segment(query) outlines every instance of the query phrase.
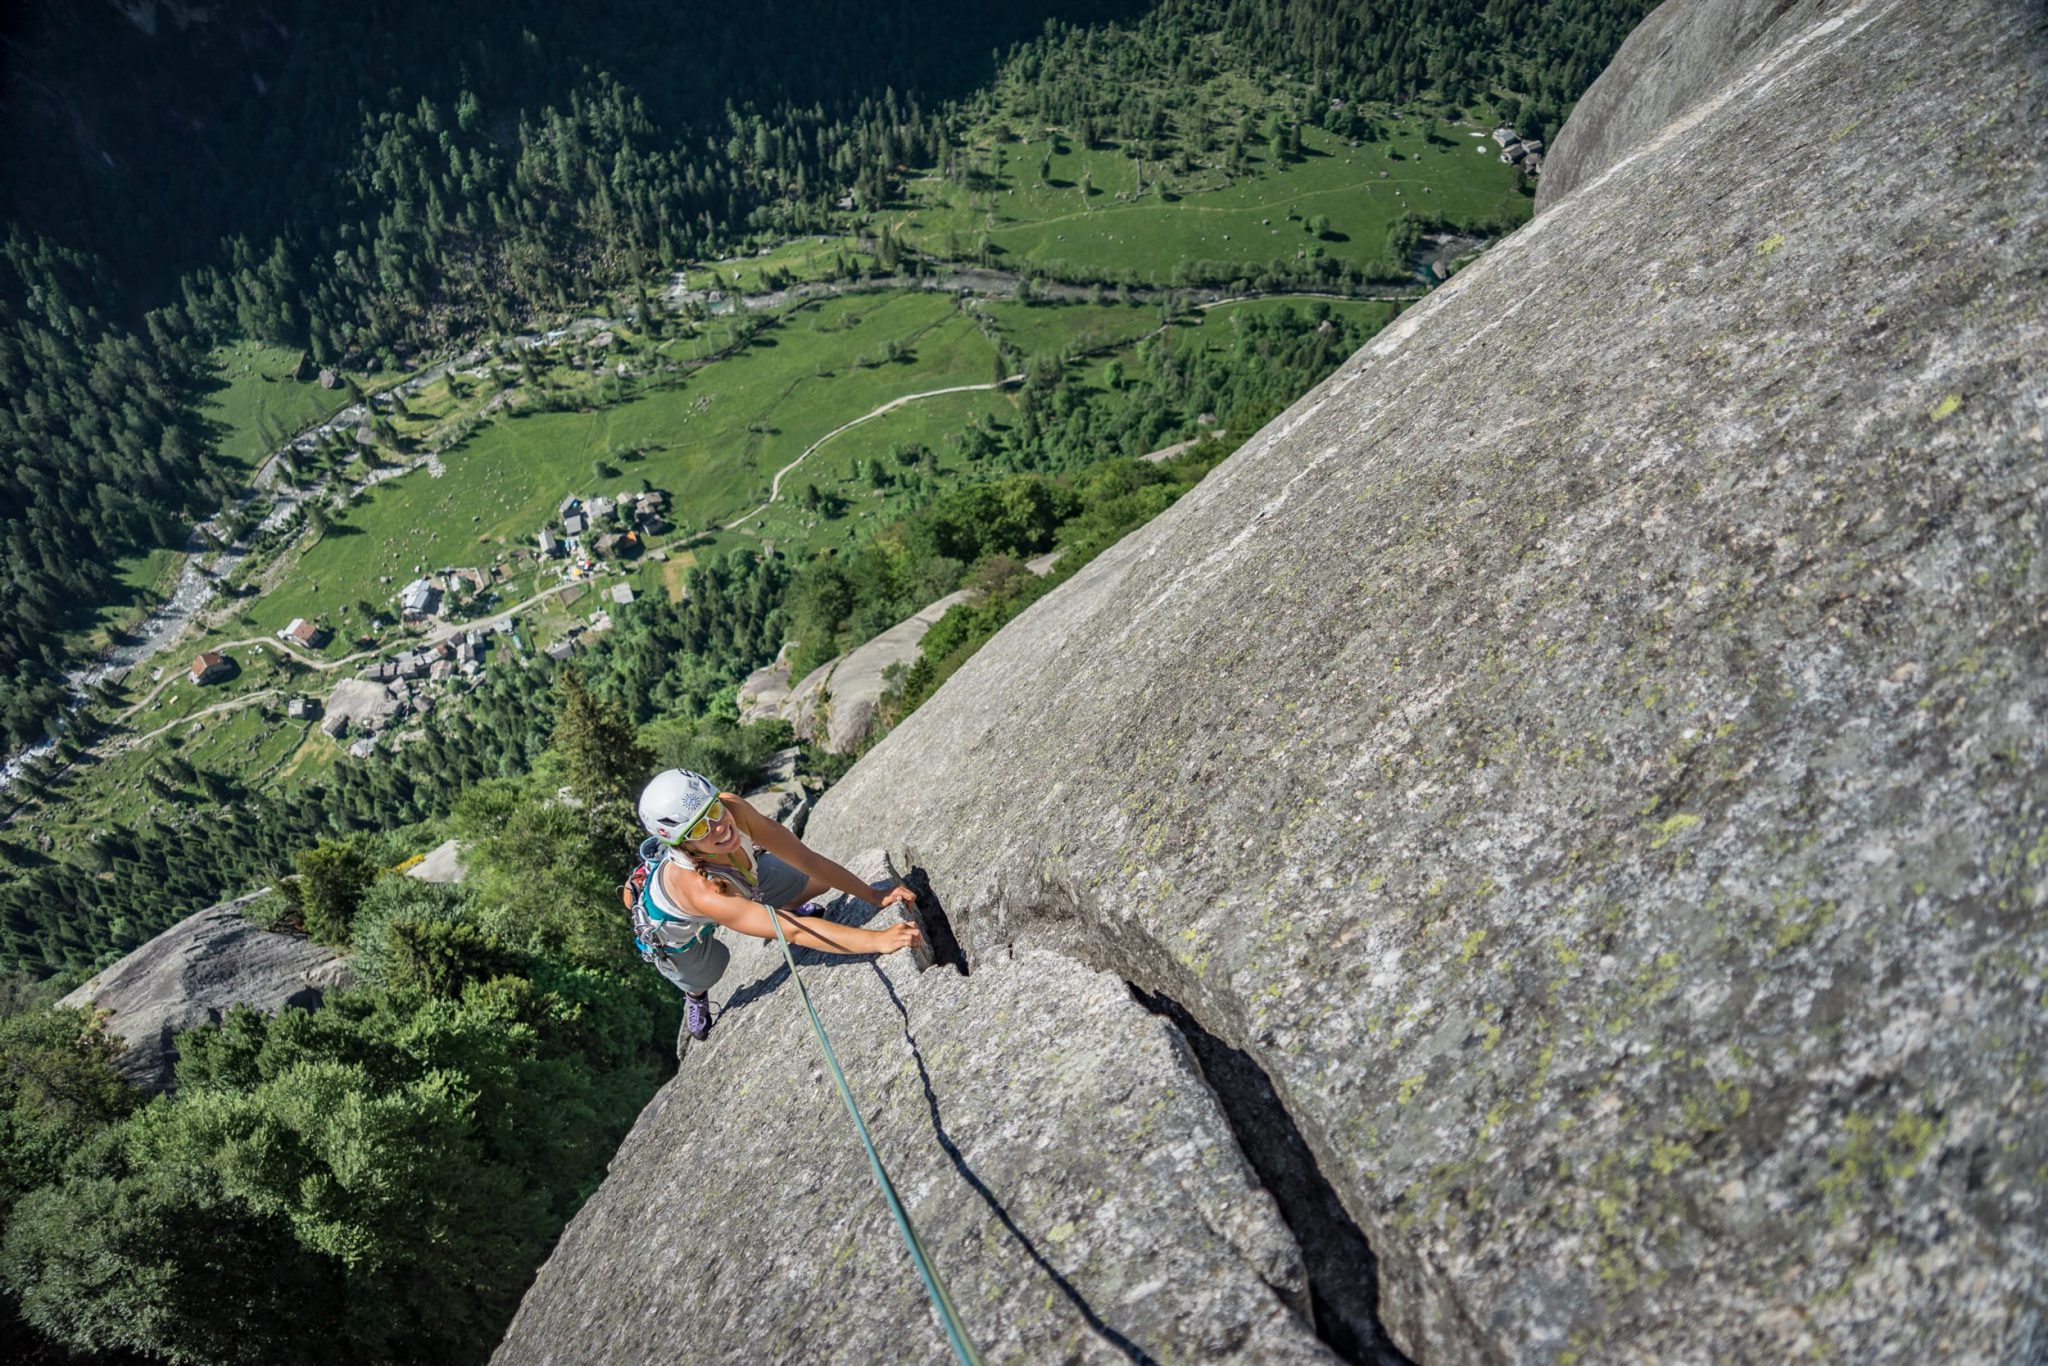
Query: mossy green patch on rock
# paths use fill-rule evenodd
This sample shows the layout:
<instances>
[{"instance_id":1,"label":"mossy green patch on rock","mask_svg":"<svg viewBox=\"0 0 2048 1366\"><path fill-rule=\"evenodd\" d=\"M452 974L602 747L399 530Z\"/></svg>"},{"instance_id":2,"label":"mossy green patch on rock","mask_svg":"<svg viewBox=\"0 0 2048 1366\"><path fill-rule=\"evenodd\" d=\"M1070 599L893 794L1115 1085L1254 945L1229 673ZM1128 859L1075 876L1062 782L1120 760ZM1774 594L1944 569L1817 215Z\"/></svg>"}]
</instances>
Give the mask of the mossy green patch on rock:
<instances>
[{"instance_id":1,"label":"mossy green patch on rock","mask_svg":"<svg viewBox=\"0 0 2048 1366\"><path fill-rule=\"evenodd\" d=\"M906 841L932 875L973 962L1058 954L1171 997L1265 1069L1378 1258L1383 1318L1412 1356L1440 1360L2033 1358L2048 1281L2043 979L2013 964L2047 964L2048 574L2040 548L2048 202L2038 174L2043 30L2009 0L1673 0L1586 98L1545 174L1544 212L1431 295L1168 510L1021 614L825 798L807 835L830 852ZM1091 1164L1092 1110L1029 1129L1047 1168ZM1172 1145L1136 1099L1115 1132ZM1210 1158L1198 1147L1166 1161L1195 1187ZM1117 1252L1099 1240L1085 1265L1111 1276ZM1047 1203L1044 1228L1083 1213Z\"/></svg>"}]
</instances>

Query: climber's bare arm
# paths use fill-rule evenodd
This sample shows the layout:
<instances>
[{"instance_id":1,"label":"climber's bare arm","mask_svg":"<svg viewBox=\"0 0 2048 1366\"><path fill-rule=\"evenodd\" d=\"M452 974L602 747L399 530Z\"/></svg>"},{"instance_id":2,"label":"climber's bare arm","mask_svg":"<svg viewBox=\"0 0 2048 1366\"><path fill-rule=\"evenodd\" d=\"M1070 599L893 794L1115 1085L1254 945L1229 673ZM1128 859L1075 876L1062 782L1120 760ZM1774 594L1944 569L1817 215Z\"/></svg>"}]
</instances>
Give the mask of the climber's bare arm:
<instances>
[{"instance_id":1,"label":"climber's bare arm","mask_svg":"<svg viewBox=\"0 0 2048 1366\"><path fill-rule=\"evenodd\" d=\"M773 911L761 903L723 892L704 875L677 869L665 886L681 900L688 913L710 919L725 928L767 941L777 938L772 917L779 916L784 934L793 946L842 955L885 954L922 942L917 926L903 921L877 930L841 925L825 918Z\"/></svg>"},{"instance_id":2,"label":"climber's bare arm","mask_svg":"<svg viewBox=\"0 0 2048 1366\"><path fill-rule=\"evenodd\" d=\"M915 895L906 887L899 885L879 894L850 870L809 848L778 822L768 819L742 799L721 793L721 800L756 845L811 877L877 908L898 904L915 905Z\"/></svg>"}]
</instances>

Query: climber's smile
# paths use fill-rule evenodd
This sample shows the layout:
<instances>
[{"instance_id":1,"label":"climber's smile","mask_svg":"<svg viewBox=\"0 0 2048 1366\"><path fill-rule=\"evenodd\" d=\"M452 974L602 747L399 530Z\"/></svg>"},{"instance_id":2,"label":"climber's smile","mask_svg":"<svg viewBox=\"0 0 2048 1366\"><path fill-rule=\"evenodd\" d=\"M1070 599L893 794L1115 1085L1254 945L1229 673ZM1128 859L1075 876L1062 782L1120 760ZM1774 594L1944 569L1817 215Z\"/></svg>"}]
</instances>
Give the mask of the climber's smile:
<instances>
[{"instance_id":1,"label":"climber's smile","mask_svg":"<svg viewBox=\"0 0 2048 1366\"><path fill-rule=\"evenodd\" d=\"M722 854L736 849L739 844L739 830L737 822L727 813L721 811L720 815L711 821L710 829L704 836L692 842L696 847L704 852Z\"/></svg>"}]
</instances>

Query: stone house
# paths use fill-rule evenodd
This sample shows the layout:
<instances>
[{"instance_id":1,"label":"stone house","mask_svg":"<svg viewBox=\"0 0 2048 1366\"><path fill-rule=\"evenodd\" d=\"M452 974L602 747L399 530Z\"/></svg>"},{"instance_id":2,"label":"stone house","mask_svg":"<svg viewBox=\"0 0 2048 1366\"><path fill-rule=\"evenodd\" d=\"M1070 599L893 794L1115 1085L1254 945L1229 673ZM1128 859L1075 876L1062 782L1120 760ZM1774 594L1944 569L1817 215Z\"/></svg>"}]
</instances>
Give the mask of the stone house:
<instances>
[{"instance_id":1,"label":"stone house","mask_svg":"<svg viewBox=\"0 0 2048 1366\"><path fill-rule=\"evenodd\" d=\"M206 685L227 678L235 672L235 664L226 656L216 651L206 651L195 657L188 668L191 681L196 685Z\"/></svg>"},{"instance_id":2,"label":"stone house","mask_svg":"<svg viewBox=\"0 0 2048 1366\"><path fill-rule=\"evenodd\" d=\"M290 641L305 647L316 649L325 645L331 637L330 631L315 622L295 617L290 624L277 634L280 639Z\"/></svg>"}]
</instances>

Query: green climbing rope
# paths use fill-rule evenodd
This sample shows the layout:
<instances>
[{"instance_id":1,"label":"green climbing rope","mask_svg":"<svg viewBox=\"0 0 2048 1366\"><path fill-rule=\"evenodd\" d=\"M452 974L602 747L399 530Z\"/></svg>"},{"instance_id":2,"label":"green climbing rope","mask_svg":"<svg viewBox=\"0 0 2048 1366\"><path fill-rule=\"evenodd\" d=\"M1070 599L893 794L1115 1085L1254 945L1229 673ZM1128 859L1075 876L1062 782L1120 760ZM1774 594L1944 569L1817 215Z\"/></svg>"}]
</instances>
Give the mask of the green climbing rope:
<instances>
[{"instance_id":1,"label":"green climbing rope","mask_svg":"<svg viewBox=\"0 0 2048 1366\"><path fill-rule=\"evenodd\" d=\"M981 1366L981 1359L932 1263L886 1171L796 965L790 945L783 932L780 912L770 915L786 963L841 1098L856 1127L876 1181L899 1230L955 1354L962 1366Z\"/></svg>"}]
</instances>

